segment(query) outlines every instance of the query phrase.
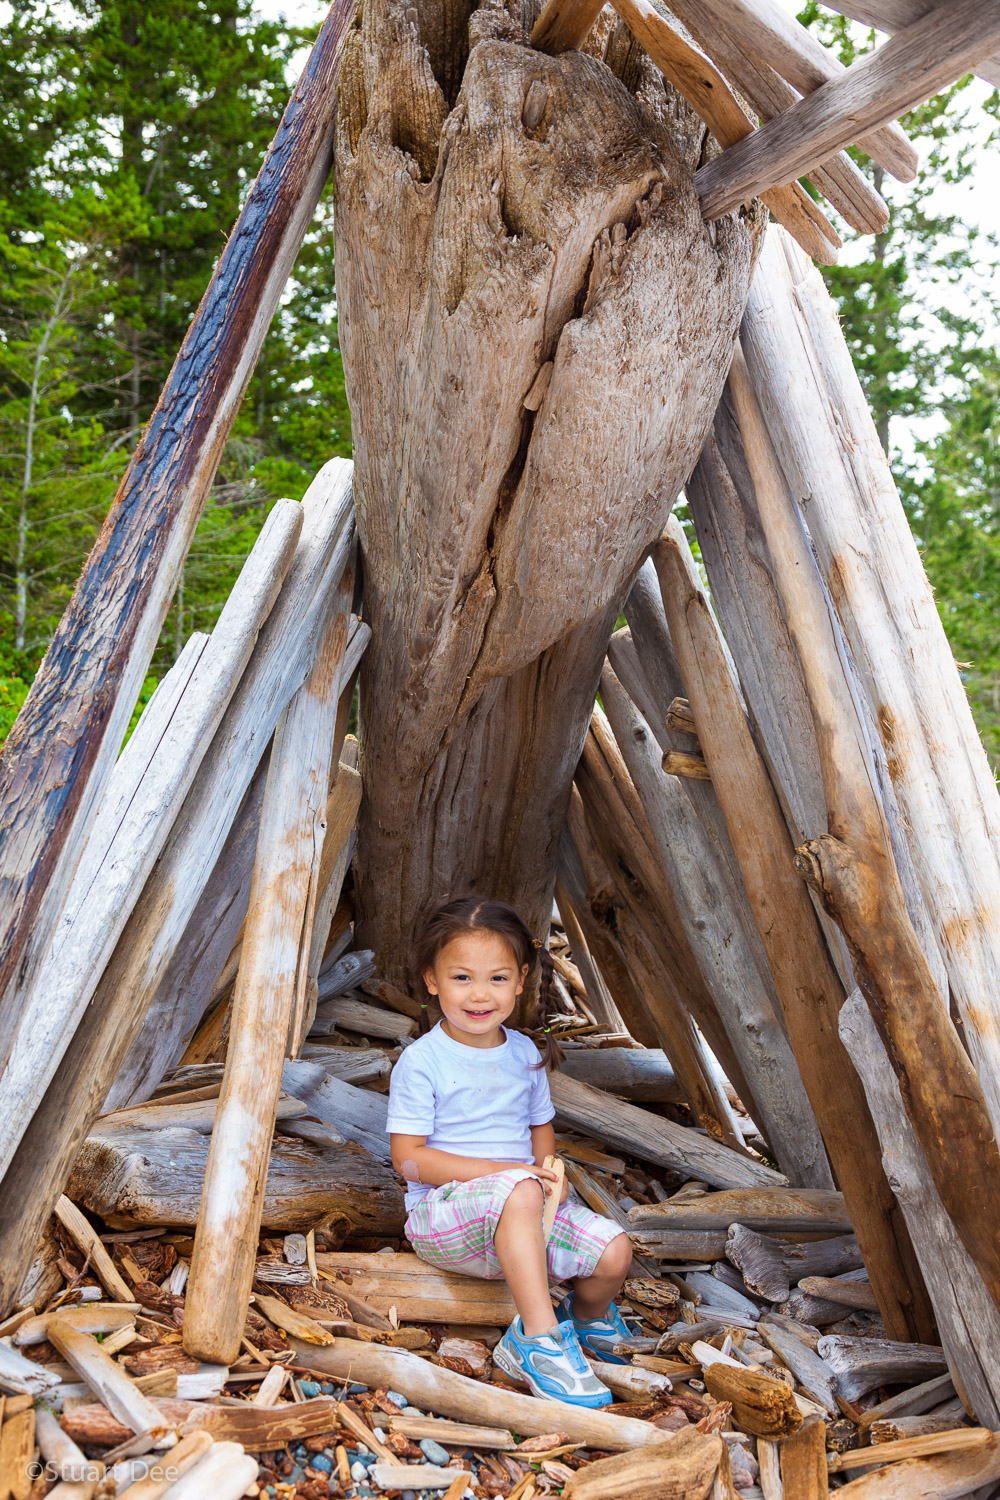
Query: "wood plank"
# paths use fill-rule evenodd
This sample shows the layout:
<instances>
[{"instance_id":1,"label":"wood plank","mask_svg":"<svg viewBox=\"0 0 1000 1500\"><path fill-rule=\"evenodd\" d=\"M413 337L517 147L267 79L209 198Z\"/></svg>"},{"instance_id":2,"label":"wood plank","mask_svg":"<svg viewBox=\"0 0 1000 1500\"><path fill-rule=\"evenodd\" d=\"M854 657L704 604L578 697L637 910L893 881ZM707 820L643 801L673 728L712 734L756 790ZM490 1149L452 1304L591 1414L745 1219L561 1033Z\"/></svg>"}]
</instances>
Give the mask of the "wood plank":
<instances>
[{"instance_id":1,"label":"wood plank","mask_svg":"<svg viewBox=\"0 0 1000 1500\"><path fill-rule=\"evenodd\" d=\"M927 14L933 7L937 0L848 0L844 4L838 1L837 9L843 14L860 21L864 24L891 33L906 27ZM976 65L975 72L995 86L1000 86L1000 52Z\"/></svg>"},{"instance_id":2,"label":"wood plank","mask_svg":"<svg viewBox=\"0 0 1000 1500\"><path fill-rule=\"evenodd\" d=\"M516 1315L516 1308L505 1283L481 1281L449 1273L428 1265L409 1253L367 1255L348 1252L317 1252L317 1265L322 1270L347 1274L351 1278L346 1290L361 1297L377 1311L384 1314L394 1305L401 1321L423 1323L446 1322L461 1324L507 1325ZM340 1292L340 1283L335 1283L334 1290Z\"/></svg>"},{"instance_id":3,"label":"wood plank","mask_svg":"<svg viewBox=\"0 0 1000 1500\"><path fill-rule=\"evenodd\" d=\"M774 789L754 741L704 593L687 560L689 549L678 522L671 522L653 553L671 631L716 789L768 957L792 1045L879 1302L887 1330L911 1336L933 1324L928 1305L919 1301L920 1277L910 1244L896 1218L894 1197L882 1169L877 1138L860 1083L836 1031L836 1017L843 1000L843 986L833 966L806 890L793 866L794 852Z\"/></svg>"},{"instance_id":4,"label":"wood plank","mask_svg":"<svg viewBox=\"0 0 1000 1500\"><path fill-rule=\"evenodd\" d=\"M704 120L722 146L727 148L755 133L753 125L721 73L704 54L680 33L648 0L613 0L614 7L663 74ZM760 194L776 221L782 224L812 258L822 265L836 264L836 251L842 243L839 236L798 183L772 187Z\"/></svg>"},{"instance_id":5,"label":"wood plank","mask_svg":"<svg viewBox=\"0 0 1000 1500\"><path fill-rule=\"evenodd\" d=\"M781 1480L785 1494L792 1500L824 1500L829 1491L826 1455L826 1425L821 1419L813 1417L806 1420L796 1433L782 1441L780 1449Z\"/></svg>"},{"instance_id":6,"label":"wood plank","mask_svg":"<svg viewBox=\"0 0 1000 1500\"><path fill-rule=\"evenodd\" d=\"M336 102L334 83L343 42L354 13L353 0L340 0L329 13L145 430L24 707L6 743L0 782L0 825L5 833L0 861L0 996L0 1061L5 1065L22 994L48 946L98 803L118 754L185 557L229 432L278 301L329 173Z\"/></svg>"},{"instance_id":7,"label":"wood plank","mask_svg":"<svg viewBox=\"0 0 1000 1500\"><path fill-rule=\"evenodd\" d=\"M1000 1132L1000 1012L991 997L1000 993L1000 800L938 612L831 300L793 246L777 232L764 245L744 324L745 350L772 440L794 493L809 497L809 532L886 747L894 787L919 883L946 964L947 978L996 1131Z\"/></svg>"},{"instance_id":8,"label":"wood plank","mask_svg":"<svg viewBox=\"0 0 1000 1500\"><path fill-rule=\"evenodd\" d=\"M27 1500L32 1488L31 1462L34 1454L35 1438L35 1414L33 1408L18 1413L4 1422L0 1434L0 1495L15 1500Z\"/></svg>"},{"instance_id":9,"label":"wood plank","mask_svg":"<svg viewBox=\"0 0 1000 1500\"><path fill-rule=\"evenodd\" d=\"M578 50L589 35L605 0L547 0L531 31L531 43L536 49L554 55L570 50Z\"/></svg>"},{"instance_id":10,"label":"wood plank","mask_svg":"<svg viewBox=\"0 0 1000 1500\"><path fill-rule=\"evenodd\" d=\"M990 1446L994 1441L994 1436L988 1429L962 1426L949 1430L880 1443L875 1449L860 1449L839 1453L829 1460L828 1472L841 1472L873 1463L893 1463L905 1459L920 1458L943 1453L969 1453Z\"/></svg>"},{"instance_id":11,"label":"wood plank","mask_svg":"<svg viewBox=\"0 0 1000 1500\"><path fill-rule=\"evenodd\" d=\"M411 1353L339 1339L332 1346L320 1349L293 1341L300 1365L331 1376L359 1380L371 1386L386 1385L404 1395L414 1406L462 1421L470 1420L507 1428L525 1436L539 1436L557 1430L565 1434L568 1441L615 1450L663 1444L663 1430L643 1421L547 1400L477 1381L432 1364Z\"/></svg>"},{"instance_id":12,"label":"wood plank","mask_svg":"<svg viewBox=\"0 0 1000 1500\"><path fill-rule=\"evenodd\" d=\"M802 95L807 95L827 82L841 77L848 70L838 57L774 0L688 0L684 0L682 11L696 10L711 25L724 30L744 50L765 66L772 68ZM909 181L916 177L919 155L899 125L891 124L858 139L856 145L899 180Z\"/></svg>"},{"instance_id":13,"label":"wood plank","mask_svg":"<svg viewBox=\"0 0 1000 1500\"><path fill-rule=\"evenodd\" d=\"M780 1185L784 1180L781 1175L761 1162L739 1155L720 1143L637 1107L615 1099L585 1084L557 1073L550 1076L550 1087L557 1120L562 1126L593 1134L639 1159L682 1170L692 1177L724 1187Z\"/></svg>"},{"instance_id":14,"label":"wood plank","mask_svg":"<svg viewBox=\"0 0 1000 1500\"><path fill-rule=\"evenodd\" d=\"M1000 40L1000 18L990 0L950 0L892 38L872 54L854 63L838 80L826 83L696 172L694 182L707 220L729 213L763 190L792 180L866 133L885 125L958 79L995 51Z\"/></svg>"},{"instance_id":15,"label":"wood plank","mask_svg":"<svg viewBox=\"0 0 1000 1500\"><path fill-rule=\"evenodd\" d=\"M105 1101L194 909L284 707L307 673L330 592L344 571L354 540L350 503L350 464L336 459L322 469L302 501L304 529L277 602L261 632L250 661L161 854L59 1068L48 1081L46 1092L3 1179L4 1200L19 1207L0 1221L0 1309L18 1290L52 1205L64 1187L76 1153Z\"/></svg>"},{"instance_id":16,"label":"wood plank","mask_svg":"<svg viewBox=\"0 0 1000 1500\"><path fill-rule=\"evenodd\" d=\"M202 1500L206 1496L211 1496L213 1500L240 1500L256 1477L259 1467L256 1459L244 1452L242 1445L236 1441L214 1441L211 1447L164 1492L173 1500Z\"/></svg>"},{"instance_id":17,"label":"wood plank","mask_svg":"<svg viewBox=\"0 0 1000 1500\"><path fill-rule=\"evenodd\" d=\"M836 1491L838 1500L957 1500L961 1497L990 1494L990 1490L982 1491L980 1487L992 1485L1000 1478L1000 1437L993 1435L991 1442L971 1453L949 1454L931 1458L907 1460L897 1464L891 1464L851 1481Z\"/></svg>"},{"instance_id":18,"label":"wood plank","mask_svg":"<svg viewBox=\"0 0 1000 1500\"><path fill-rule=\"evenodd\" d=\"M575 1472L562 1491L566 1500L653 1500L706 1500L722 1458L724 1445L719 1436L702 1434L689 1427L657 1446L598 1460Z\"/></svg>"},{"instance_id":19,"label":"wood plank","mask_svg":"<svg viewBox=\"0 0 1000 1500\"><path fill-rule=\"evenodd\" d=\"M168 1466L176 1477L183 1475L201 1459L211 1446L213 1439L208 1432L200 1431L181 1439L170 1452L168 1465L162 1465L165 1470ZM154 1475L137 1481L131 1486L132 1500L160 1500L174 1481L164 1476Z\"/></svg>"}]
</instances>

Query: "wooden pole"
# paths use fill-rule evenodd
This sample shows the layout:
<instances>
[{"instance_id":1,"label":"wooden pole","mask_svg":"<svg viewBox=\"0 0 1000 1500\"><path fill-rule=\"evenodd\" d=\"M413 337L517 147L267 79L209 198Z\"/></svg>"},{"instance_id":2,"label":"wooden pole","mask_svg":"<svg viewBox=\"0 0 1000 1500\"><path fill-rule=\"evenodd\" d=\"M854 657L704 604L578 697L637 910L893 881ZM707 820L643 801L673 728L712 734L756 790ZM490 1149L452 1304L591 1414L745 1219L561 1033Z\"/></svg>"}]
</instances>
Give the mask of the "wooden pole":
<instances>
[{"instance_id":1,"label":"wooden pole","mask_svg":"<svg viewBox=\"0 0 1000 1500\"><path fill-rule=\"evenodd\" d=\"M892 854L859 716L851 696L813 555L774 453L741 351L737 350L729 377L769 549L790 630L801 663L815 721L831 833L810 840L797 851L796 864L845 933L859 983L896 1072L904 1105L945 1207L995 1302L1000 1308L1000 1211L993 1185L1000 1179L1000 1152L976 1072L958 1036L910 920Z\"/></svg>"},{"instance_id":2,"label":"wooden pole","mask_svg":"<svg viewBox=\"0 0 1000 1500\"><path fill-rule=\"evenodd\" d=\"M769 960L789 1036L836 1176L843 1192L887 1329L892 1337L932 1339L934 1323L912 1248L898 1220L895 1202L881 1165L878 1143L860 1083L835 1028L844 993L822 937L809 897L793 866L794 850L773 788L745 718L743 707L703 592L692 579L685 561L686 544L678 523L672 522L653 551L672 637L699 728L701 742Z\"/></svg>"},{"instance_id":3,"label":"wooden pole","mask_svg":"<svg viewBox=\"0 0 1000 1500\"><path fill-rule=\"evenodd\" d=\"M949 985L996 1131L1000 1126L1000 798L926 577L830 296L780 230L772 230L763 249L744 324L744 347L753 382L788 483L806 501L811 538L878 725L923 896L946 964Z\"/></svg>"},{"instance_id":4,"label":"wooden pole","mask_svg":"<svg viewBox=\"0 0 1000 1500\"><path fill-rule=\"evenodd\" d=\"M355 8L354 0L336 0L329 13L119 490L111 510L0 759L0 1068L6 1063L23 991L50 941L90 825L121 745L198 519L256 359L331 166L338 60Z\"/></svg>"},{"instance_id":5,"label":"wooden pole","mask_svg":"<svg viewBox=\"0 0 1000 1500\"><path fill-rule=\"evenodd\" d=\"M262 808L253 884L233 1008L233 1020L222 1089L209 1152L185 1310L184 1348L196 1358L228 1365L237 1356L253 1277L270 1146L284 1058L296 1005L303 1006L321 857L338 701L337 686L347 642L354 573L348 568L331 599L328 618L310 674L289 705L276 732Z\"/></svg>"}]
</instances>

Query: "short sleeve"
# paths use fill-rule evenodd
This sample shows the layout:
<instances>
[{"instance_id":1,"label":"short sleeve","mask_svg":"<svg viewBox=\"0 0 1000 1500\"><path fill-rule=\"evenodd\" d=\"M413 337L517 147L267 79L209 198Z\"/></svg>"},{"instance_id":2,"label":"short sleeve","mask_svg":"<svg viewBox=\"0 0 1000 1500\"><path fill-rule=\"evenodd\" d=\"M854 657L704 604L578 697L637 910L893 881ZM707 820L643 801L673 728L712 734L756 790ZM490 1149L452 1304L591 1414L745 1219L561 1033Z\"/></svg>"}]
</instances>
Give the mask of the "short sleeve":
<instances>
[{"instance_id":1,"label":"short sleeve","mask_svg":"<svg viewBox=\"0 0 1000 1500\"><path fill-rule=\"evenodd\" d=\"M433 1078L431 1068L414 1046L405 1050L394 1066L390 1080L389 1103L386 1127L388 1133L426 1136L432 1133L435 1119Z\"/></svg>"},{"instance_id":2,"label":"short sleeve","mask_svg":"<svg viewBox=\"0 0 1000 1500\"><path fill-rule=\"evenodd\" d=\"M551 1099L547 1072L543 1066L530 1072L531 1086L529 1101L529 1125L533 1127L548 1123L554 1118L555 1112ZM536 1053L536 1056L540 1062L540 1054Z\"/></svg>"}]
</instances>

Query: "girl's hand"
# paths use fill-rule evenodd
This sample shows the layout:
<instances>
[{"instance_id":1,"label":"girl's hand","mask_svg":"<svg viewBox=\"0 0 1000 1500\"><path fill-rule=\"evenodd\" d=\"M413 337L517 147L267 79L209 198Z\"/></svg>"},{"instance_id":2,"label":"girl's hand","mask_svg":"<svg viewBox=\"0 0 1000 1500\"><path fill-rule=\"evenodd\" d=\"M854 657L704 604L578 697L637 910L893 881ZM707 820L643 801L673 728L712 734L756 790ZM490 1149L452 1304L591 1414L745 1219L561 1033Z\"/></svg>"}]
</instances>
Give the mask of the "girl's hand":
<instances>
[{"instance_id":1,"label":"girl's hand","mask_svg":"<svg viewBox=\"0 0 1000 1500\"><path fill-rule=\"evenodd\" d=\"M553 1190L553 1184L559 1180L559 1174L552 1169L537 1165L527 1166L523 1169L531 1172L542 1180L543 1193L547 1197L551 1197ZM568 1199L569 1184L568 1179L564 1176L562 1181L559 1202L564 1203Z\"/></svg>"}]
</instances>

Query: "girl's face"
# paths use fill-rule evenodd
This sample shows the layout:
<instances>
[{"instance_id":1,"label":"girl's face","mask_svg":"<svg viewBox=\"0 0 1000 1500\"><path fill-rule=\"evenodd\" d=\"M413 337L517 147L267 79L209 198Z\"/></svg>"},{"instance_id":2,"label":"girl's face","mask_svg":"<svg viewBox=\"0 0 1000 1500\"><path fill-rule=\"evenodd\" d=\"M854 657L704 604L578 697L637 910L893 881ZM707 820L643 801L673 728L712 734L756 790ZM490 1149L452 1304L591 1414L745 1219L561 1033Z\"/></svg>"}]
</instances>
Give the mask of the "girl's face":
<instances>
[{"instance_id":1,"label":"girl's face","mask_svg":"<svg viewBox=\"0 0 1000 1500\"><path fill-rule=\"evenodd\" d=\"M443 1015L443 1029L453 1041L479 1048L492 1048L503 1044L502 1025L514 1010L517 998L522 992L529 965L518 966L516 956L506 941L495 933L475 932L456 937L439 952L433 966L425 970L423 976L429 993L437 996Z\"/></svg>"}]
</instances>

